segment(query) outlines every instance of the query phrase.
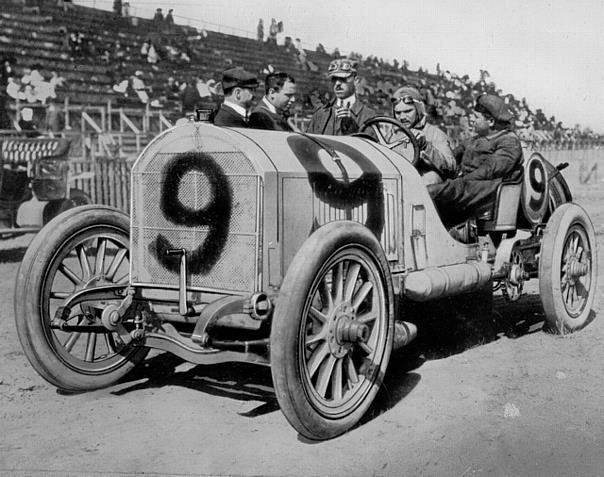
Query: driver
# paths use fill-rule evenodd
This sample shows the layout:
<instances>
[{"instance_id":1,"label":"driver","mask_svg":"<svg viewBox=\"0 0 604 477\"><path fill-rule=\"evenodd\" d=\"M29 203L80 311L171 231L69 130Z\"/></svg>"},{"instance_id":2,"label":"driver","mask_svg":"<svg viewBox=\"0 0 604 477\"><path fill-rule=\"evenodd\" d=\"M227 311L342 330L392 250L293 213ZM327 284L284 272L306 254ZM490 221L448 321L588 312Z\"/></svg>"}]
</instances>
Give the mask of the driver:
<instances>
[{"instance_id":1,"label":"driver","mask_svg":"<svg viewBox=\"0 0 604 477\"><path fill-rule=\"evenodd\" d=\"M452 178L456 176L457 164L450 145L448 136L439 128L427 122L426 108L420 93L417 89L410 87L403 87L395 91L391 99L393 106L393 117L412 131L415 136L421 149L418 169L421 174L426 185L442 182L443 179ZM388 142L392 143L399 140L404 142L400 145L393 147L394 151L405 156L403 149L407 148L409 140L402 130L395 131Z\"/></svg>"},{"instance_id":2,"label":"driver","mask_svg":"<svg viewBox=\"0 0 604 477\"><path fill-rule=\"evenodd\" d=\"M313 114L307 129L307 133L334 135L350 135L358 132L361 125L376 115L374 111L360 101L356 94L356 86L358 82L357 71L357 63L349 59L336 59L329 64L328 75L332 83L335 99L326 104L319 107Z\"/></svg>"}]
</instances>

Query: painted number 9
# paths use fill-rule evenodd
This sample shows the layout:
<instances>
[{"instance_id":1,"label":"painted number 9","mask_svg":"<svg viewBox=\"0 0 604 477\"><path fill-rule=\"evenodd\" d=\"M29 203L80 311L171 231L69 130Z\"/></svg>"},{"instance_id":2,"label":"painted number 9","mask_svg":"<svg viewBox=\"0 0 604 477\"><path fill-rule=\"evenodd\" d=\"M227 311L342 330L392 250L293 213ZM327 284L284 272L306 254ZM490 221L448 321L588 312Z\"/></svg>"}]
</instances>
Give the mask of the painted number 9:
<instances>
[{"instance_id":1,"label":"painted number 9","mask_svg":"<svg viewBox=\"0 0 604 477\"><path fill-rule=\"evenodd\" d=\"M548 179L545 164L537 154L530 157L525 169L523 201L525 216L532 224L537 224L542 222L548 208L548 200L549 194Z\"/></svg>"}]
</instances>

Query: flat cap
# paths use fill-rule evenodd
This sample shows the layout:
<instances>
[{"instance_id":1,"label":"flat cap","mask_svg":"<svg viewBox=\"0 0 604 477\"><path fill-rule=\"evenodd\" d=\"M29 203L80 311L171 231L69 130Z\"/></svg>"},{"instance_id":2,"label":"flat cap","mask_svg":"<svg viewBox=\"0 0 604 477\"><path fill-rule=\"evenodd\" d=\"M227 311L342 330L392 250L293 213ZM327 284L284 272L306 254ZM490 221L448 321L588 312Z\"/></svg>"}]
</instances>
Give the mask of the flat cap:
<instances>
[{"instance_id":1,"label":"flat cap","mask_svg":"<svg viewBox=\"0 0 604 477\"><path fill-rule=\"evenodd\" d=\"M482 94L477 98L475 110L479 112L486 113L493 117L496 121L505 122L509 122L513 119L513 115L508 106L503 99L498 96L490 94Z\"/></svg>"},{"instance_id":2,"label":"flat cap","mask_svg":"<svg viewBox=\"0 0 604 477\"><path fill-rule=\"evenodd\" d=\"M249 88L257 88L259 85L257 78L254 74L248 72L240 67L236 67L224 71L222 77L222 86L224 91L234 87Z\"/></svg>"},{"instance_id":3,"label":"flat cap","mask_svg":"<svg viewBox=\"0 0 604 477\"><path fill-rule=\"evenodd\" d=\"M328 67L328 77L336 77L347 78L352 75L357 75L357 62L349 59L338 59L331 61Z\"/></svg>"}]
</instances>

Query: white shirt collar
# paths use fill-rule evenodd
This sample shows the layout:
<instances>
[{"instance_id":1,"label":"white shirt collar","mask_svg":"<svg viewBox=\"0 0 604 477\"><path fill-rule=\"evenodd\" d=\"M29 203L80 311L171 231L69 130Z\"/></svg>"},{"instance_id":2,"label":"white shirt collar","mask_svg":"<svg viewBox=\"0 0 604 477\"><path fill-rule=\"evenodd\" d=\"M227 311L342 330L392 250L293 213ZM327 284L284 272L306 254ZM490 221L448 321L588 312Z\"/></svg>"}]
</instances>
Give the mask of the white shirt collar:
<instances>
[{"instance_id":1,"label":"white shirt collar","mask_svg":"<svg viewBox=\"0 0 604 477\"><path fill-rule=\"evenodd\" d=\"M244 118L246 118L247 114L247 113L246 109L241 106L231 102L225 99L224 104L228 106L234 110Z\"/></svg>"},{"instance_id":2,"label":"white shirt collar","mask_svg":"<svg viewBox=\"0 0 604 477\"><path fill-rule=\"evenodd\" d=\"M355 104L356 100L356 95L354 94L347 98L343 99L338 98L336 102L336 106L340 107L344 104L348 104L349 108L353 106Z\"/></svg>"},{"instance_id":3,"label":"white shirt collar","mask_svg":"<svg viewBox=\"0 0 604 477\"><path fill-rule=\"evenodd\" d=\"M267 97L265 95L263 98L264 105L265 104L270 111L275 114L279 114L278 113L274 105L268 101Z\"/></svg>"}]
</instances>

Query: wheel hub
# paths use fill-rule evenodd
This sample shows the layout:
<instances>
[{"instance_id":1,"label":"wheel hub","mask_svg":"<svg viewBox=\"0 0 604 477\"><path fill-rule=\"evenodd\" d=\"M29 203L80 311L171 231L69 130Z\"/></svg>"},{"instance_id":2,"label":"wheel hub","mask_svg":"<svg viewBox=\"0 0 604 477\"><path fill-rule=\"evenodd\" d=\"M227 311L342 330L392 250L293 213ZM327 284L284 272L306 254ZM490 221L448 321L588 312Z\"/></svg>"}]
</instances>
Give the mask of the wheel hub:
<instances>
[{"instance_id":1,"label":"wheel hub","mask_svg":"<svg viewBox=\"0 0 604 477\"><path fill-rule=\"evenodd\" d=\"M350 303L343 303L336 308L329 321L328 326L328 342L330 351L333 356L337 358L342 358L347 354L355 343L367 341L370 333L368 326L356 320L356 312Z\"/></svg>"},{"instance_id":2,"label":"wheel hub","mask_svg":"<svg viewBox=\"0 0 604 477\"><path fill-rule=\"evenodd\" d=\"M567 268L567 272L569 276L572 280L575 280L582 276L585 276L588 272L588 267L587 263L582 262L573 257L569 261Z\"/></svg>"}]
</instances>

